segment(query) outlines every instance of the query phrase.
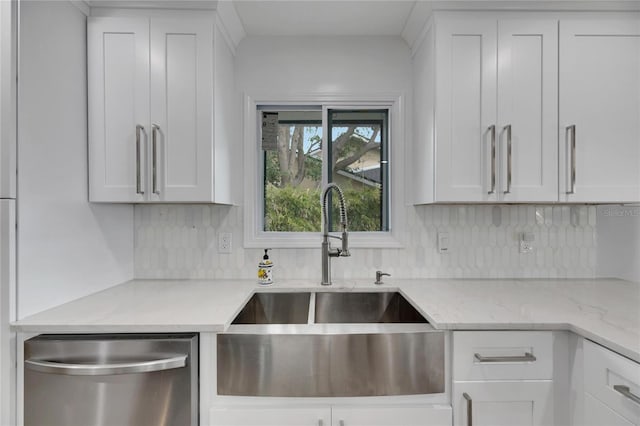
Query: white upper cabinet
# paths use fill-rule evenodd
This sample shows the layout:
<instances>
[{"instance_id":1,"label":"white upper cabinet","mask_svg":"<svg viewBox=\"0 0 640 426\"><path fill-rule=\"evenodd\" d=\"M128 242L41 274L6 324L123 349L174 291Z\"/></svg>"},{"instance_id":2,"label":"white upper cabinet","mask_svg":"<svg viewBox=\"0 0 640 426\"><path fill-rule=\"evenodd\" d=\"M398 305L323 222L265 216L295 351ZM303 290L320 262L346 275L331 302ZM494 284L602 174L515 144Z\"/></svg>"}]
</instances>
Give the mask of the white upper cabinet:
<instances>
[{"instance_id":1,"label":"white upper cabinet","mask_svg":"<svg viewBox=\"0 0 640 426\"><path fill-rule=\"evenodd\" d=\"M496 92L497 25L495 20L460 19L436 22L436 101L435 114L436 120L435 151L435 202L477 201L497 201L496 170L497 165Z\"/></svg>"},{"instance_id":2,"label":"white upper cabinet","mask_svg":"<svg viewBox=\"0 0 640 426\"><path fill-rule=\"evenodd\" d=\"M560 21L560 121L559 131L560 143L560 200L571 202L640 202L640 20L588 20Z\"/></svg>"},{"instance_id":3,"label":"white upper cabinet","mask_svg":"<svg viewBox=\"0 0 640 426\"><path fill-rule=\"evenodd\" d=\"M163 201L208 201L212 198L213 143L212 125L213 109L213 25L207 21L156 19L151 21L152 66L151 71L151 198Z\"/></svg>"},{"instance_id":4,"label":"white upper cabinet","mask_svg":"<svg viewBox=\"0 0 640 426\"><path fill-rule=\"evenodd\" d=\"M215 76L214 57L231 62L231 56L215 51L229 49L216 35L213 17L191 18L141 18L99 17L88 21L90 200L96 202L211 202L230 203L230 178L216 171L216 147L224 142L216 139L214 101L214 86L233 86L233 80L222 82ZM230 170L229 157L220 168ZM218 68L227 65L221 61Z\"/></svg>"},{"instance_id":5,"label":"white upper cabinet","mask_svg":"<svg viewBox=\"0 0 640 426\"><path fill-rule=\"evenodd\" d=\"M433 154L435 162L433 202L557 202L557 20L511 19L498 20L486 17L463 17L458 19L444 18L435 20L435 108ZM416 112L418 121L423 110L418 108Z\"/></svg>"},{"instance_id":6,"label":"white upper cabinet","mask_svg":"<svg viewBox=\"0 0 640 426\"><path fill-rule=\"evenodd\" d=\"M100 18L90 18L88 26L88 44L89 150L90 201L139 202L147 199L147 186L146 172L149 112L149 23L148 19Z\"/></svg>"},{"instance_id":7,"label":"white upper cabinet","mask_svg":"<svg viewBox=\"0 0 640 426\"><path fill-rule=\"evenodd\" d=\"M498 127L500 134L500 186L497 192L504 202L551 202L557 200L558 182L557 147L558 109L557 105L558 83L557 73L558 65L557 20L500 20L498 24Z\"/></svg>"}]
</instances>

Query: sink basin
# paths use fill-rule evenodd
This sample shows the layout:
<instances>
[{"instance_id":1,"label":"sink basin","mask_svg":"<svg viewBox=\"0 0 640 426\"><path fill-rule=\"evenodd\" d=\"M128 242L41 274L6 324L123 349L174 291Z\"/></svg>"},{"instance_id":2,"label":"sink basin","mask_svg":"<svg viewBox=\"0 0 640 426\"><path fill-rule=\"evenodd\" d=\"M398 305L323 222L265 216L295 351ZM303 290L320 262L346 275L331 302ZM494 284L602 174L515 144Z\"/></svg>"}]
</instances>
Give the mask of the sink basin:
<instances>
[{"instance_id":1,"label":"sink basin","mask_svg":"<svg viewBox=\"0 0 640 426\"><path fill-rule=\"evenodd\" d=\"M250 299L231 324L307 324L310 301L310 293L256 293Z\"/></svg>"},{"instance_id":2,"label":"sink basin","mask_svg":"<svg viewBox=\"0 0 640 426\"><path fill-rule=\"evenodd\" d=\"M399 292L323 292L316 294L315 309L315 323L427 323L425 319Z\"/></svg>"},{"instance_id":3,"label":"sink basin","mask_svg":"<svg viewBox=\"0 0 640 426\"><path fill-rule=\"evenodd\" d=\"M433 394L444 392L445 352L445 336L443 331L435 330L415 308L398 292L323 292L270 293L257 293L252 296L226 331L217 335L217 389L219 395L286 397L347 397Z\"/></svg>"}]
</instances>

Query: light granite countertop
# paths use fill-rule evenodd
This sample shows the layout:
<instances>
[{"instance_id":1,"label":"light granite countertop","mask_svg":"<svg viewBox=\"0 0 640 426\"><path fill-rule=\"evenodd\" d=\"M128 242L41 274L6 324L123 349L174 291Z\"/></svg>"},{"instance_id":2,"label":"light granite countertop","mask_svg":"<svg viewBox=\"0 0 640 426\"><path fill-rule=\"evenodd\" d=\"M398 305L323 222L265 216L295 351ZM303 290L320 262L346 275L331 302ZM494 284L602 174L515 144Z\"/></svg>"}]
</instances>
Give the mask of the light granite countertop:
<instances>
[{"instance_id":1,"label":"light granite countertop","mask_svg":"<svg viewBox=\"0 0 640 426\"><path fill-rule=\"evenodd\" d=\"M322 287L316 282L287 280L265 287L257 285L253 280L134 280L25 318L12 324L15 331L45 333L171 332L223 332L254 291L352 291L357 290L378 291L399 290L429 321L436 329L469 330L569 330L605 346L640 363L640 283L613 279L573 280L473 280L432 279L418 280L394 280L388 278L383 286L375 286L370 281L358 280L334 283L333 287Z\"/></svg>"}]
</instances>

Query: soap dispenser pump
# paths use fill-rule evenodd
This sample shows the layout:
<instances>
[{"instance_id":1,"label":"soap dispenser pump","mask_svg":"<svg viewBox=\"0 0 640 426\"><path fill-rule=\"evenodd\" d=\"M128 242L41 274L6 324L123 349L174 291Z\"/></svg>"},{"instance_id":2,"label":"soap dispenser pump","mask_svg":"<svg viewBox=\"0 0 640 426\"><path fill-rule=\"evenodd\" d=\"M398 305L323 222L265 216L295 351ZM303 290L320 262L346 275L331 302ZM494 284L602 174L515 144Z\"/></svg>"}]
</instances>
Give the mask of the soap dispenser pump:
<instances>
[{"instance_id":1,"label":"soap dispenser pump","mask_svg":"<svg viewBox=\"0 0 640 426\"><path fill-rule=\"evenodd\" d=\"M268 251L269 249L264 249L264 255L262 261L259 262L257 275L258 277L258 283L261 285L268 285L273 283L273 277L272 273L273 263L269 258Z\"/></svg>"}]
</instances>

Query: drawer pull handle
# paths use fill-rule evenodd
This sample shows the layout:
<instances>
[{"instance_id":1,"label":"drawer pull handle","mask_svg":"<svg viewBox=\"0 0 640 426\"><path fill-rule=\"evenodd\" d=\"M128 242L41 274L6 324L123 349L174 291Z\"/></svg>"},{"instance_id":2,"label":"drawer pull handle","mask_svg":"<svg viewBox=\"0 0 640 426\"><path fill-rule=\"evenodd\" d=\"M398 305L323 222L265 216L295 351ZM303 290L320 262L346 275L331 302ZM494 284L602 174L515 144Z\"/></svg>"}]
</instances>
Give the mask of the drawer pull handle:
<instances>
[{"instance_id":1,"label":"drawer pull handle","mask_svg":"<svg viewBox=\"0 0 640 426\"><path fill-rule=\"evenodd\" d=\"M536 361L536 357L531 353L527 352L522 356L483 356L478 353L475 353L474 356L477 361L481 363L492 363L515 362L532 362Z\"/></svg>"},{"instance_id":2,"label":"drawer pull handle","mask_svg":"<svg viewBox=\"0 0 640 426\"><path fill-rule=\"evenodd\" d=\"M467 407L467 426L472 426L473 422L472 415L472 407L473 407L472 403L472 399L467 393L463 393L463 395L462 395L466 401Z\"/></svg>"},{"instance_id":3,"label":"drawer pull handle","mask_svg":"<svg viewBox=\"0 0 640 426\"><path fill-rule=\"evenodd\" d=\"M637 404L640 404L640 397L632 392L631 391L629 387L624 385L615 385L614 384L613 389L621 394L625 397L631 400Z\"/></svg>"}]
</instances>

